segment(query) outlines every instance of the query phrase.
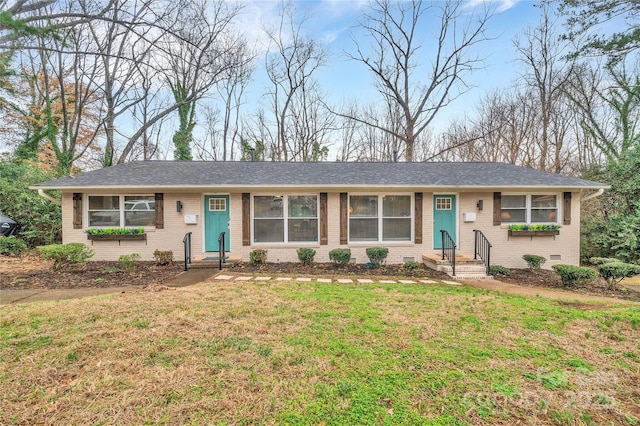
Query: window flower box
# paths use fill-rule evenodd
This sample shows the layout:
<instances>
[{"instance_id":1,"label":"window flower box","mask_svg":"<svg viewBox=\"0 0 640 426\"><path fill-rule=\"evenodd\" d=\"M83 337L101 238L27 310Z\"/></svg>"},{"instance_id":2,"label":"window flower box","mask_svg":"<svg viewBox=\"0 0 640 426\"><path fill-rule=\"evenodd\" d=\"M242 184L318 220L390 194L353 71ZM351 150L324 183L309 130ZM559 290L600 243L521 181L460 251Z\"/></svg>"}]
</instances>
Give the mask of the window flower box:
<instances>
[{"instance_id":1,"label":"window flower box","mask_svg":"<svg viewBox=\"0 0 640 426\"><path fill-rule=\"evenodd\" d=\"M94 241L99 240L111 240L109 241L118 240L146 240L146 234L90 234L87 236L88 240Z\"/></svg>"},{"instance_id":2,"label":"window flower box","mask_svg":"<svg viewBox=\"0 0 640 426\"><path fill-rule=\"evenodd\" d=\"M534 236L553 236L555 240L555 235L559 235L559 226L553 225L534 225L530 226L526 225L514 225L509 227L508 234L509 238L512 237L530 237L532 240Z\"/></svg>"},{"instance_id":3,"label":"window flower box","mask_svg":"<svg viewBox=\"0 0 640 426\"><path fill-rule=\"evenodd\" d=\"M559 230L509 230L509 236L552 236L559 235Z\"/></svg>"},{"instance_id":4,"label":"window flower box","mask_svg":"<svg viewBox=\"0 0 640 426\"><path fill-rule=\"evenodd\" d=\"M87 230L87 239L93 242L94 241L118 241L120 245L121 240L130 241L134 240L141 241L147 241L147 235L142 228L136 229L120 229L116 228L112 229L90 229Z\"/></svg>"}]
</instances>

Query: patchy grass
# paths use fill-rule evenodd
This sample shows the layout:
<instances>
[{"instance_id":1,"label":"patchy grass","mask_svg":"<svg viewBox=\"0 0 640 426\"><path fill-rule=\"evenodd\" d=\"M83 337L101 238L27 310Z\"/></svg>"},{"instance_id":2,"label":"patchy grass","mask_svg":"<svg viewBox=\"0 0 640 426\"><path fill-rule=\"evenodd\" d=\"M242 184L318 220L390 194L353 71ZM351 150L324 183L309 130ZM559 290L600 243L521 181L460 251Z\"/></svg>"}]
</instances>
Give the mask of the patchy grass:
<instances>
[{"instance_id":1,"label":"patchy grass","mask_svg":"<svg viewBox=\"0 0 640 426\"><path fill-rule=\"evenodd\" d=\"M5 306L0 312L0 424L403 424L636 424L640 419L638 383L640 379L640 310L637 304L576 304L500 294L464 287L410 285L228 282L212 281L170 292L138 292L76 300Z\"/></svg>"}]
</instances>

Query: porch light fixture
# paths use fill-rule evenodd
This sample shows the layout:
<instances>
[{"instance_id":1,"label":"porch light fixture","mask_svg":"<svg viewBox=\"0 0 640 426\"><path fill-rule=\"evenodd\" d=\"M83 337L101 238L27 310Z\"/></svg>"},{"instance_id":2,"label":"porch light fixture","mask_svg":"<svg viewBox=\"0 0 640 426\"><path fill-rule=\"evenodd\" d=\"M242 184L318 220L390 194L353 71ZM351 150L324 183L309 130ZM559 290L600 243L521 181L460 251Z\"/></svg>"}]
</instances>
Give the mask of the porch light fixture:
<instances>
[{"instance_id":1,"label":"porch light fixture","mask_svg":"<svg viewBox=\"0 0 640 426\"><path fill-rule=\"evenodd\" d=\"M179 214L182 211L183 205L181 201L176 201L176 210Z\"/></svg>"},{"instance_id":2,"label":"porch light fixture","mask_svg":"<svg viewBox=\"0 0 640 426\"><path fill-rule=\"evenodd\" d=\"M479 199L476 205L478 210L481 211L483 210L483 200L481 199L480 201Z\"/></svg>"}]
</instances>

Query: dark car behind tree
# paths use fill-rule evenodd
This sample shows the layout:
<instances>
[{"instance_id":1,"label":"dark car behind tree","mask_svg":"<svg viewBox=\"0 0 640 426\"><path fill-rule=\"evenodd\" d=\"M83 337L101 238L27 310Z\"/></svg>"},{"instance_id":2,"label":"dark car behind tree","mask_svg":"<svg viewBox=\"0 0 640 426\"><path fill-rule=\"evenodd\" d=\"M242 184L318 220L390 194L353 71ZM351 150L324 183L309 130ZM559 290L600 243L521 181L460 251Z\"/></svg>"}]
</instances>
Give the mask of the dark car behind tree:
<instances>
[{"instance_id":1,"label":"dark car behind tree","mask_svg":"<svg viewBox=\"0 0 640 426\"><path fill-rule=\"evenodd\" d=\"M0 214L0 235L7 237L13 235L17 231L18 225L15 221L4 215Z\"/></svg>"}]
</instances>

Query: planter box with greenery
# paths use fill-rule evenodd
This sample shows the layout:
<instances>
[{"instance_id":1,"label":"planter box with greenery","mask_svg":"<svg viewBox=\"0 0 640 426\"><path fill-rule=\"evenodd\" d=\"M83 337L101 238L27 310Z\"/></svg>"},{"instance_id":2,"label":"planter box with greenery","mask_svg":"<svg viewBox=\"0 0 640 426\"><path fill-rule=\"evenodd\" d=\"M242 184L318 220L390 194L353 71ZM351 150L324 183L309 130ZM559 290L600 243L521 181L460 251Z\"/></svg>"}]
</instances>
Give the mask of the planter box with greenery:
<instances>
[{"instance_id":1,"label":"planter box with greenery","mask_svg":"<svg viewBox=\"0 0 640 426\"><path fill-rule=\"evenodd\" d=\"M511 225L508 230L508 237L527 236L533 238L533 236L554 236L559 235L560 225Z\"/></svg>"},{"instance_id":2,"label":"planter box with greenery","mask_svg":"<svg viewBox=\"0 0 640 426\"><path fill-rule=\"evenodd\" d=\"M133 229L125 228L90 228L86 230L88 240L95 241L112 241L133 240L142 240L146 241L146 233L144 232L144 228L137 228Z\"/></svg>"}]
</instances>

